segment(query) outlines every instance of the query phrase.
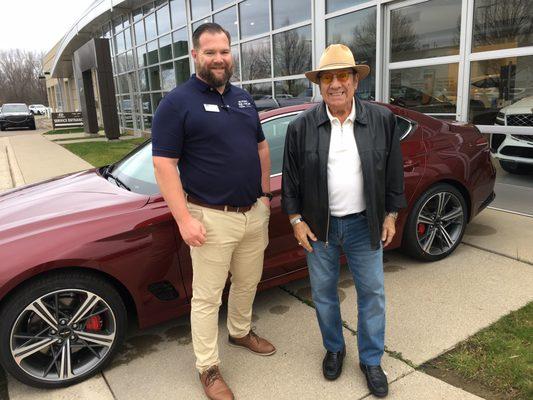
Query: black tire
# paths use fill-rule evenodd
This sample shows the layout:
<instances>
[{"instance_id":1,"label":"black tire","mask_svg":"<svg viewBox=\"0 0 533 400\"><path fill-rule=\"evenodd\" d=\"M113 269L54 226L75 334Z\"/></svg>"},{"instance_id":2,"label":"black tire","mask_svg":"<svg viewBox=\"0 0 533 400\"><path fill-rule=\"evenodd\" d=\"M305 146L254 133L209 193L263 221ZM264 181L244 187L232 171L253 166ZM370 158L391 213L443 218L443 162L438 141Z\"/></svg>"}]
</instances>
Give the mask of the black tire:
<instances>
[{"instance_id":1,"label":"black tire","mask_svg":"<svg viewBox=\"0 0 533 400\"><path fill-rule=\"evenodd\" d=\"M28 385L40 388L56 388L69 386L87 379L105 367L111 360L124 339L127 321L126 309L120 296L114 287L102 278L89 273L66 271L30 281L8 298L0 311L0 360L5 370L18 380ZM40 347L40 351L35 351L30 346ZM52 316L50 320L45 310ZM57 326L57 331L51 327Z\"/></svg>"},{"instance_id":2,"label":"black tire","mask_svg":"<svg viewBox=\"0 0 533 400\"><path fill-rule=\"evenodd\" d=\"M461 241L466 227L467 219L467 208L465 200L459 190L448 184L440 183L433 186L423 193L415 203L412 210L407 219L403 235L402 250L414 258L425 261L436 261L444 258L452 253ZM439 204L442 198L445 207L439 212Z\"/></svg>"},{"instance_id":3,"label":"black tire","mask_svg":"<svg viewBox=\"0 0 533 400\"><path fill-rule=\"evenodd\" d=\"M4 126L0 124L0 131L5 131L5 127Z\"/></svg>"},{"instance_id":4,"label":"black tire","mask_svg":"<svg viewBox=\"0 0 533 400\"><path fill-rule=\"evenodd\" d=\"M500 165L502 169L509 173L516 174L527 174L533 172L533 166L528 165L510 161L500 160L499 161Z\"/></svg>"},{"instance_id":5,"label":"black tire","mask_svg":"<svg viewBox=\"0 0 533 400\"><path fill-rule=\"evenodd\" d=\"M29 126L29 129L32 130L36 130L36 124L34 120Z\"/></svg>"}]
</instances>

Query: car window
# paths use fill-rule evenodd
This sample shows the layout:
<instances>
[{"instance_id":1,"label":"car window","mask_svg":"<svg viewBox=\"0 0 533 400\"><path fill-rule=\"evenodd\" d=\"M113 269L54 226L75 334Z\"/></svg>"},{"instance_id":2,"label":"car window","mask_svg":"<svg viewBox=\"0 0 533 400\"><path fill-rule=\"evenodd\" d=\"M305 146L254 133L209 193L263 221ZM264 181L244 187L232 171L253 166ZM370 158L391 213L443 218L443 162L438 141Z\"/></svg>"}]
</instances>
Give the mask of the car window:
<instances>
[{"instance_id":1,"label":"car window","mask_svg":"<svg viewBox=\"0 0 533 400\"><path fill-rule=\"evenodd\" d=\"M293 114L287 115L267 120L262 125L264 134L270 148L271 168L271 175L279 174L282 170L283 155L286 132L288 124L299 114L295 113Z\"/></svg>"},{"instance_id":2,"label":"car window","mask_svg":"<svg viewBox=\"0 0 533 400\"><path fill-rule=\"evenodd\" d=\"M414 123L411 121L405 118L396 115L396 129L398 132L398 136L400 139L400 141L407 137L409 133L413 131Z\"/></svg>"},{"instance_id":3,"label":"car window","mask_svg":"<svg viewBox=\"0 0 533 400\"><path fill-rule=\"evenodd\" d=\"M27 106L23 104L15 104L9 105L11 104L7 104L2 107L3 112L7 113L12 112L27 112L28 110Z\"/></svg>"}]
</instances>

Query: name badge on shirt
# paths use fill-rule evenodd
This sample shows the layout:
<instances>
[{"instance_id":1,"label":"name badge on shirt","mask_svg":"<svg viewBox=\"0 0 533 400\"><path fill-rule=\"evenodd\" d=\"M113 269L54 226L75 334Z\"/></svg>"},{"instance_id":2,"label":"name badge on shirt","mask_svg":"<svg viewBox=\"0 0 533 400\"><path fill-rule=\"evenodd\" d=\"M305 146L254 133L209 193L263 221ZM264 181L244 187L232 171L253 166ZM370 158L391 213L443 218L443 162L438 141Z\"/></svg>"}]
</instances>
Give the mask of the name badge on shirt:
<instances>
[{"instance_id":1,"label":"name badge on shirt","mask_svg":"<svg viewBox=\"0 0 533 400\"><path fill-rule=\"evenodd\" d=\"M218 105L214 104L204 104L204 107L206 111L211 112L218 112L220 111Z\"/></svg>"}]
</instances>

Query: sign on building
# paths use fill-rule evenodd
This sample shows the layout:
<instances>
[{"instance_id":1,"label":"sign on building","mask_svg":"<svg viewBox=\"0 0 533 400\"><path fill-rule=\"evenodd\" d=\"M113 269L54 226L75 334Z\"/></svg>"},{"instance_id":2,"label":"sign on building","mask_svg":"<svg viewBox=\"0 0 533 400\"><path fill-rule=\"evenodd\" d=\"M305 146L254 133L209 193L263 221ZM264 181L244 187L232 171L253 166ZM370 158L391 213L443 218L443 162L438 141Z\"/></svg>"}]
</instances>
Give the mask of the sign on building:
<instances>
[{"instance_id":1,"label":"sign on building","mask_svg":"<svg viewBox=\"0 0 533 400\"><path fill-rule=\"evenodd\" d=\"M56 113L52 113L52 121L53 129L60 128L64 128L79 127L83 126L83 121L82 112L60 112Z\"/></svg>"}]
</instances>

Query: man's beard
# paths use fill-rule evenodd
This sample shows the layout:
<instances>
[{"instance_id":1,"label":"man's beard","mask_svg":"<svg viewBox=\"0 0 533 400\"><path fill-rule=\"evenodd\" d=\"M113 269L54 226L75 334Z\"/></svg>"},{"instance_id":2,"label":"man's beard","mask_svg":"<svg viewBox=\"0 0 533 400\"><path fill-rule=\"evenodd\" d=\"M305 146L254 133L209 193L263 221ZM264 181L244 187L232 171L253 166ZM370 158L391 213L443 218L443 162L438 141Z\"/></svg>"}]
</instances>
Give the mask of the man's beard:
<instances>
[{"instance_id":1,"label":"man's beard","mask_svg":"<svg viewBox=\"0 0 533 400\"><path fill-rule=\"evenodd\" d=\"M213 73L211 69L205 66L200 66L196 65L197 75L200 77L213 87L220 87L225 86L233 74L233 65L230 66L224 65L224 72L223 77L219 78Z\"/></svg>"}]
</instances>

